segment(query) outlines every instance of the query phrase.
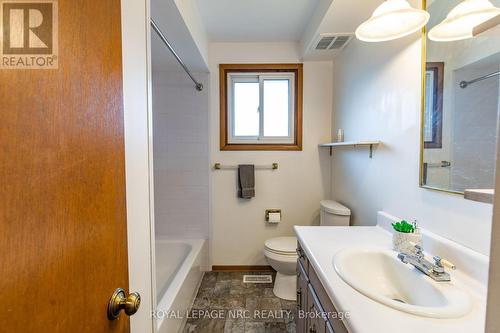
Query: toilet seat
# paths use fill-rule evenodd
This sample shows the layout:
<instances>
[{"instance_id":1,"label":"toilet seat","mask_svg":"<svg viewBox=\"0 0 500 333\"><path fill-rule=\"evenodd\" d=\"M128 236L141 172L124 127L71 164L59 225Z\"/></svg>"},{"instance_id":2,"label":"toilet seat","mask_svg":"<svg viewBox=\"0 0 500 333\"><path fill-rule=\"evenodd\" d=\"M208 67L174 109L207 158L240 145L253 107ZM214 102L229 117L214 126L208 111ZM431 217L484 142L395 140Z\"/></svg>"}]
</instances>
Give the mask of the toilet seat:
<instances>
[{"instance_id":1,"label":"toilet seat","mask_svg":"<svg viewBox=\"0 0 500 333\"><path fill-rule=\"evenodd\" d=\"M278 255L295 257L296 255L297 241L296 237L279 237L270 239L265 242L265 250L268 252L273 253Z\"/></svg>"},{"instance_id":2,"label":"toilet seat","mask_svg":"<svg viewBox=\"0 0 500 333\"><path fill-rule=\"evenodd\" d=\"M269 249L264 249L264 255L268 258L270 258L277 261L286 262L291 262L296 263L298 259L298 255L296 253L294 254L282 254L273 252L268 250Z\"/></svg>"}]
</instances>

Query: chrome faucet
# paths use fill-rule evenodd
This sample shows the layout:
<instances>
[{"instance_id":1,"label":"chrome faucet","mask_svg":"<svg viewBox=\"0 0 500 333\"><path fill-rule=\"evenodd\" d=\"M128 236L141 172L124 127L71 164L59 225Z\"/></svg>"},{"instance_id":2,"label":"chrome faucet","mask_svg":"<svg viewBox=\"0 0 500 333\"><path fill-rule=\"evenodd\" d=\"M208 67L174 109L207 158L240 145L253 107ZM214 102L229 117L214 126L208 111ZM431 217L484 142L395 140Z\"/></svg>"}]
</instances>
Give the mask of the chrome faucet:
<instances>
[{"instance_id":1,"label":"chrome faucet","mask_svg":"<svg viewBox=\"0 0 500 333\"><path fill-rule=\"evenodd\" d=\"M425 258L422 247L419 245L415 245L415 254L411 254L402 252L398 254L398 259L400 259L403 263L412 265L419 270L436 281L443 282L451 281L450 274L445 271L445 266L453 270L456 269L455 265L443 259L438 256L433 256L434 263L432 263Z\"/></svg>"}]
</instances>

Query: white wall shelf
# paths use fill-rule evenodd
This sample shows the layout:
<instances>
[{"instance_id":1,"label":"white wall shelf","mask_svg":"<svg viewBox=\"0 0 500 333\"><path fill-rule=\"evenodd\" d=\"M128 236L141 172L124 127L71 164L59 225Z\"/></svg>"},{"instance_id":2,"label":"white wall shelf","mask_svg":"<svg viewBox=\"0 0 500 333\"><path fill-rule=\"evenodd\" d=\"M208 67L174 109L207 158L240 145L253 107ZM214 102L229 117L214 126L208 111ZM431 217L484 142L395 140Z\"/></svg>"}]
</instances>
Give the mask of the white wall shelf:
<instances>
[{"instance_id":1,"label":"white wall shelf","mask_svg":"<svg viewBox=\"0 0 500 333\"><path fill-rule=\"evenodd\" d=\"M494 196L494 190L492 189L466 189L464 192L464 198L470 200L486 203L493 204Z\"/></svg>"},{"instance_id":2,"label":"white wall shelf","mask_svg":"<svg viewBox=\"0 0 500 333\"><path fill-rule=\"evenodd\" d=\"M352 147L354 148L359 146L362 147L369 147L369 157L372 158L373 156L373 146L377 146L377 145L381 144L381 141L348 141L344 142L334 142L330 143L320 144L319 147L328 147L330 150L330 155L332 155L333 148L340 147Z\"/></svg>"},{"instance_id":3,"label":"white wall shelf","mask_svg":"<svg viewBox=\"0 0 500 333\"><path fill-rule=\"evenodd\" d=\"M485 37L495 36L496 38L500 32L500 16L498 15L489 20L473 28L473 35L474 37L478 36Z\"/></svg>"}]
</instances>

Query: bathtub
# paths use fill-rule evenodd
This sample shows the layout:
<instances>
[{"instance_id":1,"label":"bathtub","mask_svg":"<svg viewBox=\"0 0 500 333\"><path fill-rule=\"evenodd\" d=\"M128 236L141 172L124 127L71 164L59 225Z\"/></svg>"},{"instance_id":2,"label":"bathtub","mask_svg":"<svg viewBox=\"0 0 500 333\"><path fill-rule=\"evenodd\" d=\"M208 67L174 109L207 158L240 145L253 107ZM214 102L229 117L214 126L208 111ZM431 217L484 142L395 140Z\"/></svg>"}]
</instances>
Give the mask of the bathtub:
<instances>
[{"instance_id":1,"label":"bathtub","mask_svg":"<svg viewBox=\"0 0 500 333\"><path fill-rule=\"evenodd\" d=\"M178 332L185 322L185 315L191 306L208 263L207 248L205 240L177 240L157 239L155 244L156 288L156 300L157 306L155 314L156 330L159 333L167 333ZM173 313L177 313L181 316L174 316Z\"/></svg>"}]
</instances>

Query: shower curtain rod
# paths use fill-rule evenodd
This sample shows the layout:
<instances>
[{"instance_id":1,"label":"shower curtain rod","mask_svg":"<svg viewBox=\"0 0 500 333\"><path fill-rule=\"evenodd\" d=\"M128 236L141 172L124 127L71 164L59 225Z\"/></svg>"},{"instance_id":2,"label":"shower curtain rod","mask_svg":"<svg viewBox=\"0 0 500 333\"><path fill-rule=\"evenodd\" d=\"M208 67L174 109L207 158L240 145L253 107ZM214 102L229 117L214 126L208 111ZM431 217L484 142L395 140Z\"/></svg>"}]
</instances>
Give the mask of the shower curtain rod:
<instances>
[{"instance_id":1,"label":"shower curtain rod","mask_svg":"<svg viewBox=\"0 0 500 333\"><path fill-rule=\"evenodd\" d=\"M151 18L150 20L151 26L153 29L157 34L179 63L191 79L195 84L196 90L201 91L203 90L203 84L197 81L191 73L185 64L170 44L167 39L153 19Z\"/></svg>"},{"instance_id":2,"label":"shower curtain rod","mask_svg":"<svg viewBox=\"0 0 500 333\"><path fill-rule=\"evenodd\" d=\"M461 81L460 83L460 87L464 89L465 88L469 85L486 79L499 75L500 75L500 71L499 71L492 73L478 78L470 81Z\"/></svg>"}]
</instances>

